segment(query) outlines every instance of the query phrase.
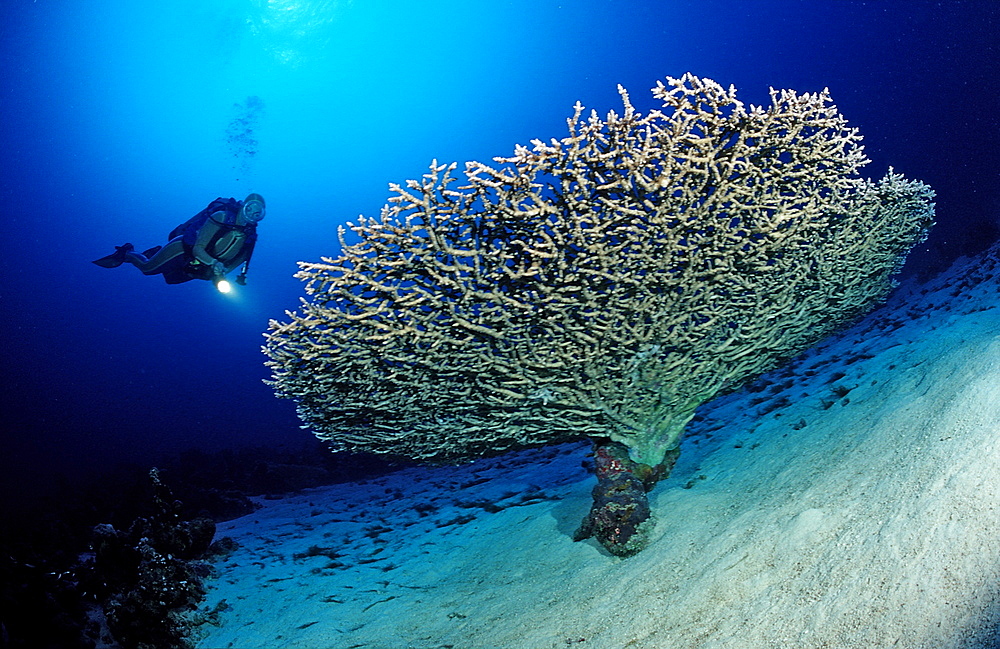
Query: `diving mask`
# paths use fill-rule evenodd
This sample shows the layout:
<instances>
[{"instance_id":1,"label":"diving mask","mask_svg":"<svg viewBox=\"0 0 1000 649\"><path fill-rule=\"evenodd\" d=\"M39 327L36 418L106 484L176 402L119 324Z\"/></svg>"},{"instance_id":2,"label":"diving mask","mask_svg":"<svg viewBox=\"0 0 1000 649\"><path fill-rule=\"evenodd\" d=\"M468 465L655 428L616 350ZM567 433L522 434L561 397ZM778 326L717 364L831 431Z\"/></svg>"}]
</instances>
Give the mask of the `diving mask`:
<instances>
[{"instance_id":1,"label":"diving mask","mask_svg":"<svg viewBox=\"0 0 1000 649\"><path fill-rule=\"evenodd\" d=\"M246 221L252 223L256 223L263 219L265 212L265 203L262 196L255 193L250 193L245 199L240 211L240 216Z\"/></svg>"}]
</instances>

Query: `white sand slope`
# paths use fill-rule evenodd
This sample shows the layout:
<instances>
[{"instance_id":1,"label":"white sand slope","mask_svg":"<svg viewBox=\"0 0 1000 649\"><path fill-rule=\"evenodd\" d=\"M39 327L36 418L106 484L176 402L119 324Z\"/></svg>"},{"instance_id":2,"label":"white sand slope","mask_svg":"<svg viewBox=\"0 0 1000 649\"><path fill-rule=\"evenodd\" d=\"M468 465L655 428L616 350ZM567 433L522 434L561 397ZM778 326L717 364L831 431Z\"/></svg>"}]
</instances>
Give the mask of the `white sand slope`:
<instances>
[{"instance_id":1,"label":"white sand slope","mask_svg":"<svg viewBox=\"0 0 1000 649\"><path fill-rule=\"evenodd\" d=\"M206 609L218 608L219 625L202 625L202 647L543 649L573 647L596 649L651 648L981 648L1000 643L1000 308L997 251L961 264L928 285L898 292L890 304L850 330L746 389L710 403L692 425L676 470L651 495L659 523L649 548L629 560L612 557L592 541L573 543L571 534L587 510L593 479L580 467L588 446L575 444L518 453L461 467L410 469L367 482L338 485L270 502L255 514L220 526L220 534L234 537L243 547L219 564L220 577L211 582Z\"/></svg>"}]
</instances>

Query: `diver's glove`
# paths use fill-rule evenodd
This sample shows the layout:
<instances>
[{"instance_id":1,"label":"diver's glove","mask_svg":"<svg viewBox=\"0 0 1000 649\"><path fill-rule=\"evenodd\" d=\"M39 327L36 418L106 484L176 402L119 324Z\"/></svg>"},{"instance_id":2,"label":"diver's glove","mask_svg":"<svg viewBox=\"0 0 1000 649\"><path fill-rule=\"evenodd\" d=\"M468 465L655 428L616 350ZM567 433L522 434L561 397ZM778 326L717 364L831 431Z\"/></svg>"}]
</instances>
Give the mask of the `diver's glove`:
<instances>
[{"instance_id":1,"label":"diver's glove","mask_svg":"<svg viewBox=\"0 0 1000 649\"><path fill-rule=\"evenodd\" d=\"M215 261L212 266L212 270L215 277L222 277L226 275L226 270L224 264L219 261Z\"/></svg>"}]
</instances>

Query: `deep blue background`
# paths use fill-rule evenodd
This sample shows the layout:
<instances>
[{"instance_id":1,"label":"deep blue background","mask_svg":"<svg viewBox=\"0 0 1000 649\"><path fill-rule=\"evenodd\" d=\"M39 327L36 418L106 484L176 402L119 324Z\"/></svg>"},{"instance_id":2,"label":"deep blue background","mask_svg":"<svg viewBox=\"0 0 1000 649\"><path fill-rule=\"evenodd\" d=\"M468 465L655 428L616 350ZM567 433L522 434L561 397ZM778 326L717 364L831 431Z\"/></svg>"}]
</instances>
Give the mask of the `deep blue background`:
<instances>
[{"instance_id":1,"label":"deep blue background","mask_svg":"<svg viewBox=\"0 0 1000 649\"><path fill-rule=\"evenodd\" d=\"M958 255L976 252L996 238L1000 195L1000 2L804 0L524 0L483 2L375 0L171 0L163 3L126 0L5 0L0 7L0 284L3 442L0 458L3 492L13 499L56 478L126 460L148 462L180 449L294 443L307 439L290 402L277 400L260 380L268 376L259 350L268 320L296 307L301 291L295 261L337 255L336 227L361 214L376 215L387 197L387 183L420 176L430 161L488 160L534 138L561 137L576 100L602 113L620 106L615 85L623 84L640 110L655 106L648 92L657 79L690 71L739 88L743 101L765 103L769 85L813 92L828 86L840 110L865 134L871 176L881 176L890 164L909 177L928 181L938 192L939 227L912 258L908 272L931 271ZM269 201L247 287L225 297L203 281L171 287L128 266L109 271L88 263L128 240L143 250L217 196L242 196L260 191ZM249 97L260 98L261 111L248 109Z\"/></svg>"}]
</instances>

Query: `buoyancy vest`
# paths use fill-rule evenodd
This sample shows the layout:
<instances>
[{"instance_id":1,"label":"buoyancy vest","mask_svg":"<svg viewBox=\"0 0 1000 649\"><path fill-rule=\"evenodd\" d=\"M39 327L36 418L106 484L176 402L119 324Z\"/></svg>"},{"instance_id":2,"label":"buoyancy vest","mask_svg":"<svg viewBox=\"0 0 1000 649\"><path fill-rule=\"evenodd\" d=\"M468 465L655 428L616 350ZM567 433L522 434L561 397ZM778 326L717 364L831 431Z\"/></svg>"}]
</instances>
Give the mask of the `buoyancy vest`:
<instances>
[{"instance_id":1,"label":"buoyancy vest","mask_svg":"<svg viewBox=\"0 0 1000 649\"><path fill-rule=\"evenodd\" d=\"M215 213L222 212L226 215L224 220L212 219L220 227L205 247L211 254L215 249L220 238L234 230L241 230L245 237L241 251L227 263L227 267L234 268L240 264L248 264L257 238L255 222L242 226L235 224L242 203L233 198L225 199L220 197L211 202L208 206L182 224L175 227L168 236L172 240L181 236L188 264L187 272L195 278L205 279L211 276L207 268L194 268L191 264L195 259L192 251L201 229Z\"/></svg>"}]
</instances>

